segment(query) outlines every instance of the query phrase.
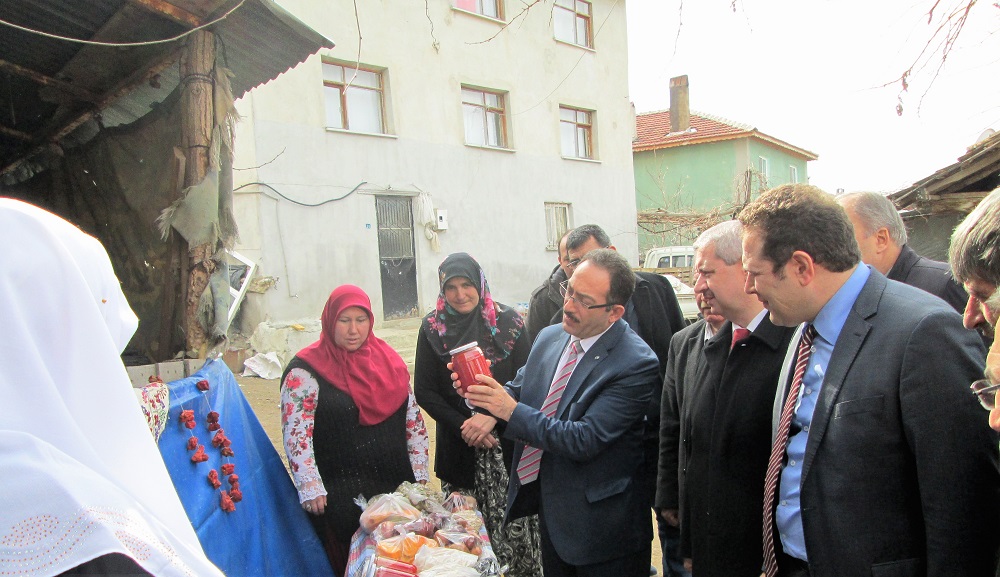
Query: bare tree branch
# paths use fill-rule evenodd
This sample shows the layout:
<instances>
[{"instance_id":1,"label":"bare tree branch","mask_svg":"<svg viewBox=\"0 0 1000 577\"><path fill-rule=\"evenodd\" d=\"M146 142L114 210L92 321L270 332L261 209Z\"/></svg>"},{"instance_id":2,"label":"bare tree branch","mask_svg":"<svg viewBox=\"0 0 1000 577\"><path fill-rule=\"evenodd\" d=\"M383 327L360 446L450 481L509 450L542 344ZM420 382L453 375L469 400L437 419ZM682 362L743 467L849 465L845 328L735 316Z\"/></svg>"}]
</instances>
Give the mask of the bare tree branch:
<instances>
[{"instance_id":1,"label":"bare tree branch","mask_svg":"<svg viewBox=\"0 0 1000 577\"><path fill-rule=\"evenodd\" d=\"M467 44L473 45L486 43L491 41L500 35L505 30L516 21L525 17L532 7L542 2L544 0L532 0L529 4L525 4L522 0L523 8L516 15L505 22L495 34L483 40L474 42L467 42Z\"/></svg>"}]
</instances>

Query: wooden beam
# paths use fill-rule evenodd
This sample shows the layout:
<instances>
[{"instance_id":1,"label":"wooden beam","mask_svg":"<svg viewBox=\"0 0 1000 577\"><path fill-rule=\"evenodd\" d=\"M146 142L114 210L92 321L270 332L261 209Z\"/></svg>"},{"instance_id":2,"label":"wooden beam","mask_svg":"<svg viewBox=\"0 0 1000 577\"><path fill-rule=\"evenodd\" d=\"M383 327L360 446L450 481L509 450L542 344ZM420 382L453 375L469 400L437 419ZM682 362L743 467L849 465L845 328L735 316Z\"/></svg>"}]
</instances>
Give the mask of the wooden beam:
<instances>
[{"instance_id":1,"label":"wooden beam","mask_svg":"<svg viewBox=\"0 0 1000 577\"><path fill-rule=\"evenodd\" d=\"M144 8L153 13L193 29L203 23L196 15L173 4L162 0L130 0L135 4Z\"/></svg>"},{"instance_id":2,"label":"wooden beam","mask_svg":"<svg viewBox=\"0 0 1000 577\"><path fill-rule=\"evenodd\" d=\"M31 135L18 130L17 130L0 125L0 134L8 136L27 142L31 142L33 139Z\"/></svg>"},{"instance_id":3,"label":"wooden beam","mask_svg":"<svg viewBox=\"0 0 1000 577\"><path fill-rule=\"evenodd\" d=\"M19 76L28 78L39 84L53 88L61 92L71 95L78 100L90 103L96 103L98 99L92 92L69 83L40 73L5 60L0 59L0 70Z\"/></svg>"}]
</instances>

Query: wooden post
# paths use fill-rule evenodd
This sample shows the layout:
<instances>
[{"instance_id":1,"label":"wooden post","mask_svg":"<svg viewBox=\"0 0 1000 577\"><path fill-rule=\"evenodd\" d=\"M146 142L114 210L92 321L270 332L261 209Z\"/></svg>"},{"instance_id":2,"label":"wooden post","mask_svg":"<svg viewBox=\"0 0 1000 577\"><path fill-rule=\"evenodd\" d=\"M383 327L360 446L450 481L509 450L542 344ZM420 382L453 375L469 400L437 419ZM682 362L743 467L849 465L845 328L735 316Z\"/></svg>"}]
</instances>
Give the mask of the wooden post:
<instances>
[{"instance_id":1,"label":"wooden post","mask_svg":"<svg viewBox=\"0 0 1000 577\"><path fill-rule=\"evenodd\" d=\"M190 35L185 49L181 56L180 73L182 90L181 99L181 111L182 145L186 159L185 168L185 188L200 183L208 172L211 136L214 119L214 105L212 73L215 55L214 34L205 30L200 30ZM210 243L195 247L188 247L188 280L186 284L184 325L186 337L186 347L188 351L198 351L200 359L205 357L206 335L196 317L199 297L208 285L209 278L216 266L211 259L215 249Z\"/></svg>"}]
</instances>

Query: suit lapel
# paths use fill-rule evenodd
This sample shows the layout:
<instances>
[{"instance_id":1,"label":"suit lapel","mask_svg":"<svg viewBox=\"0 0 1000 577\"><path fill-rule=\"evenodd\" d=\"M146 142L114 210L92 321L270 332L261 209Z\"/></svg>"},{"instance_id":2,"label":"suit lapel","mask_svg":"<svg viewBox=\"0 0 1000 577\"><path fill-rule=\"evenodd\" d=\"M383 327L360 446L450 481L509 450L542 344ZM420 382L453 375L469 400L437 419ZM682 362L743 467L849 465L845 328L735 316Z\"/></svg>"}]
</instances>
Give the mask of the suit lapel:
<instances>
[{"instance_id":1,"label":"suit lapel","mask_svg":"<svg viewBox=\"0 0 1000 577\"><path fill-rule=\"evenodd\" d=\"M539 376L544 384L542 387L534 387L522 388L523 394L522 401L530 407L539 408L543 405L556 372L559 367L559 362L562 354L568 346L571 336L564 332L556 341L558 346L554 346L544 353L543 360L538 364L544 368L544 374Z\"/></svg>"},{"instance_id":2,"label":"suit lapel","mask_svg":"<svg viewBox=\"0 0 1000 577\"><path fill-rule=\"evenodd\" d=\"M871 324L868 319L877 313L877 306L886 285L886 278L873 271L848 314L829 361L823 383L813 416L804 457L802 479L806 478L815 455L829 425L831 416L847 375L871 329Z\"/></svg>"}]
</instances>

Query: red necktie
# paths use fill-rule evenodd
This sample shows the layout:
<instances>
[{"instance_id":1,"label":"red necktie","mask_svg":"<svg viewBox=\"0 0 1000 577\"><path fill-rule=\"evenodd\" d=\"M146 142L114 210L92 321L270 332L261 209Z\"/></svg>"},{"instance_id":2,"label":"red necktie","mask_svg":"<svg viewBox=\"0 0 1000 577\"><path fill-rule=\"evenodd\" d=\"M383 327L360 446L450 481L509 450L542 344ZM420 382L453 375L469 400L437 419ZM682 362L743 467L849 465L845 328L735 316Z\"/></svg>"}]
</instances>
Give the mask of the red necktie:
<instances>
[{"instance_id":1,"label":"red necktie","mask_svg":"<svg viewBox=\"0 0 1000 577\"><path fill-rule=\"evenodd\" d=\"M790 426L798 399L798 394L802 384L811 353L812 342L816 333L815 328L810 324L803 333L798 347L797 358L793 379L786 398L780 418L768 465L765 480L763 508L763 554L764 574L768 577L774 577L777 573L777 564L774 539L774 502L788 440Z\"/></svg>"},{"instance_id":2,"label":"red necktie","mask_svg":"<svg viewBox=\"0 0 1000 577\"><path fill-rule=\"evenodd\" d=\"M566 361L557 373L550 387L549 391L540 410L548 417L552 417L557 409L563 393L568 383L569 378L573 371L578 358L580 342L577 338L571 342ZM537 479L539 472L542 453L541 449L526 444L516 470L520 483L524 485Z\"/></svg>"},{"instance_id":3,"label":"red necktie","mask_svg":"<svg viewBox=\"0 0 1000 577\"><path fill-rule=\"evenodd\" d=\"M735 327L732 334L731 349L735 347L737 343L747 338L751 333L750 329Z\"/></svg>"}]
</instances>

